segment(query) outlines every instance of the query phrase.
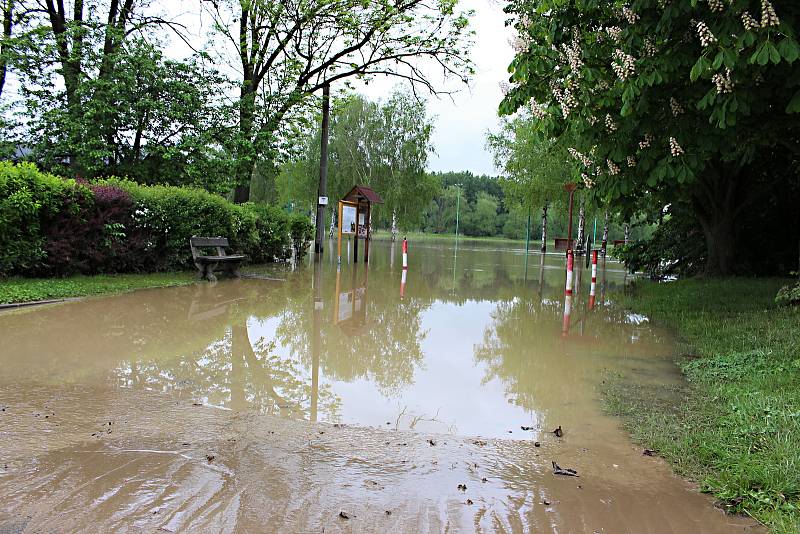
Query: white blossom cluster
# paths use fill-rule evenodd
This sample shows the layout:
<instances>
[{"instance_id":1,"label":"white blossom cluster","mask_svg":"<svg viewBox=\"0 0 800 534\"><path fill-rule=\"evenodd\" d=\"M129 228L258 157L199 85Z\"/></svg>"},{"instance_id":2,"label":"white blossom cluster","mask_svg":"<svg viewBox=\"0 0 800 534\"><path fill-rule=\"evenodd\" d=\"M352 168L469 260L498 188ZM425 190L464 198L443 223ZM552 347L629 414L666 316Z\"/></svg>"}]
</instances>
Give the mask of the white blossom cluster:
<instances>
[{"instance_id":1,"label":"white blossom cluster","mask_svg":"<svg viewBox=\"0 0 800 534\"><path fill-rule=\"evenodd\" d=\"M632 156L627 156L627 166L631 168L632 168L636 167L637 161L636 163L636 159Z\"/></svg>"},{"instance_id":2,"label":"white blossom cluster","mask_svg":"<svg viewBox=\"0 0 800 534\"><path fill-rule=\"evenodd\" d=\"M670 97L670 107L672 114L676 117L684 113L684 109L674 97Z\"/></svg>"},{"instance_id":3,"label":"white blossom cluster","mask_svg":"<svg viewBox=\"0 0 800 534\"><path fill-rule=\"evenodd\" d=\"M531 99L530 104L530 109L533 116L538 119L544 119L547 115L546 107L542 104L538 103L535 99Z\"/></svg>"},{"instance_id":4,"label":"white blossom cluster","mask_svg":"<svg viewBox=\"0 0 800 534\"><path fill-rule=\"evenodd\" d=\"M605 30L607 34L611 37L611 39L617 42L619 41L621 34L621 28L617 26L613 26L611 27L606 27Z\"/></svg>"},{"instance_id":5,"label":"white blossom cluster","mask_svg":"<svg viewBox=\"0 0 800 534\"><path fill-rule=\"evenodd\" d=\"M684 150L680 146L677 141L674 137L670 137L669 140L670 148L670 152L673 157L677 157L684 154Z\"/></svg>"},{"instance_id":6,"label":"white blossom cluster","mask_svg":"<svg viewBox=\"0 0 800 534\"><path fill-rule=\"evenodd\" d=\"M590 176L585 173L581 173L581 177L587 189L591 189L594 185L595 183Z\"/></svg>"},{"instance_id":7,"label":"white blossom cluster","mask_svg":"<svg viewBox=\"0 0 800 534\"><path fill-rule=\"evenodd\" d=\"M761 27L776 26L780 24L780 21L770 1L768 0L761 0Z\"/></svg>"},{"instance_id":8,"label":"white blossom cluster","mask_svg":"<svg viewBox=\"0 0 800 534\"><path fill-rule=\"evenodd\" d=\"M622 9L622 13L623 17L627 20L629 24L635 24L639 19L639 15L635 12L628 6L624 6Z\"/></svg>"},{"instance_id":9,"label":"white blossom cluster","mask_svg":"<svg viewBox=\"0 0 800 534\"><path fill-rule=\"evenodd\" d=\"M578 74L583 65L583 61L581 57L581 51L580 46L577 40L573 39L569 44L563 43L561 44L563 53L566 58L572 72Z\"/></svg>"},{"instance_id":10,"label":"white blossom cluster","mask_svg":"<svg viewBox=\"0 0 800 534\"><path fill-rule=\"evenodd\" d=\"M609 87L608 83L604 80L600 80L599 82L598 80L596 87L600 90L604 91L609 89Z\"/></svg>"},{"instance_id":11,"label":"white blossom cluster","mask_svg":"<svg viewBox=\"0 0 800 534\"><path fill-rule=\"evenodd\" d=\"M616 163L609 159L607 159L608 172L610 176L615 176L620 173L620 169L619 167Z\"/></svg>"},{"instance_id":12,"label":"white blossom cluster","mask_svg":"<svg viewBox=\"0 0 800 534\"><path fill-rule=\"evenodd\" d=\"M717 41L716 37L713 34L705 23L701 21L697 23L696 30L701 42L701 46L705 47L709 46Z\"/></svg>"},{"instance_id":13,"label":"white blossom cluster","mask_svg":"<svg viewBox=\"0 0 800 534\"><path fill-rule=\"evenodd\" d=\"M651 144L654 139L653 135L650 133L646 133L646 134L643 140L639 142L638 146L640 150L643 150L650 147Z\"/></svg>"},{"instance_id":14,"label":"white blossom cluster","mask_svg":"<svg viewBox=\"0 0 800 534\"><path fill-rule=\"evenodd\" d=\"M760 28L760 24L746 11L744 11L741 16L743 25L745 29L749 31L754 30Z\"/></svg>"},{"instance_id":15,"label":"white blossom cluster","mask_svg":"<svg viewBox=\"0 0 800 534\"><path fill-rule=\"evenodd\" d=\"M635 74L635 60L631 55L624 53L621 49L616 49L613 54L613 61L611 66L618 78L624 81L629 77Z\"/></svg>"},{"instance_id":16,"label":"white blossom cluster","mask_svg":"<svg viewBox=\"0 0 800 534\"><path fill-rule=\"evenodd\" d=\"M724 5L722 1L723 0L708 0L709 7L712 12L720 12L724 10Z\"/></svg>"},{"instance_id":17,"label":"white blossom cluster","mask_svg":"<svg viewBox=\"0 0 800 534\"><path fill-rule=\"evenodd\" d=\"M644 56L649 57L655 56L657 52L657 48L650 37L646 37L644 40Z\"/></svg>"},{"instance_id":18,"label":"white blossom cluster","mask_svg":"<svg viewBox=\"0 0 800 534\"><path fill-rule=\"evenodd\" d=\"M658 4L661 9L664 9L669 2L669 0L658 0Z\"/></svg>"},{"instance_id":19,"label":"white blossom cluster","mask_svg":"<svg viewBox=\"0 0 800 534\"><path fill-rule=\"evenodd\" d=\"M516 53L522 53L527 51L529 47L529 41L524 37L518 34L512 38L509 38L508 42Z\"/></svg>"},{"instance_id":20,"label":"white blossom cluster","mask_svg":"<svg viewBox=\"0 0 800 534\"><path fill-rule=\"evenodd\" d=\"M618 126L614 121L610 115L611 114L606 114L605 119L605 125L609 132L613 132L617 130Z\"/></svg>"},{"instance_id":21,"label":"white blossom cluster","mask_svg":"<svg viewBox=\"0 0 800 534\"><path fill-rule=\"evenodd\" d=\"M570 147L568 151L573 158L581 162L584 167L592 167L593 161L585 155L578 151L574 148Z\"/></svg>"},{"instance_id":22,"label":"white blossom cluster","mask_svg":"<svg viewBox=\"0 0 800 534\"><path fill-rule=\"evenodd\" d=\"M510 91L510 87L509 83L505 81L501 81L500 83L499 81L499 87L503 95L507 95Z\"/></svg>"},{"instance_id":23,"label":"white blossom cluster","mask_svg":"<svg viewBox=\"0 0 800 534\"><path fill-rule=\"evenodd\" d=\"M589 115L589 116L587 119L588 123L592 126L594 126L598 121L597 117L593 115Z\"/></svg>"},{"instance_id":24,"label":"white blossom cluster","mask_svg":"<svg viewBox=\"0 0 800 534\"><path fill-rule=\"evenodd\" d=\"M554 97L561 107L564 119L568 117L572 110L576 108L578 104L576 99L569 88L561 88L555 83L551 83L551 87Z\"/></svg>"},{"instance_id":25,"label":"white blossom cluster","mask_svg":"<svg viewBox=\"0 0 800 534\"><path fill-rule=\"evenodd\" d=\"M717 73L713 75L712 80L715 85L718 94L731 93L734 85L731 78L731 69L727 68L726 67L725 74Z\"/></svg>"}]
</instances>

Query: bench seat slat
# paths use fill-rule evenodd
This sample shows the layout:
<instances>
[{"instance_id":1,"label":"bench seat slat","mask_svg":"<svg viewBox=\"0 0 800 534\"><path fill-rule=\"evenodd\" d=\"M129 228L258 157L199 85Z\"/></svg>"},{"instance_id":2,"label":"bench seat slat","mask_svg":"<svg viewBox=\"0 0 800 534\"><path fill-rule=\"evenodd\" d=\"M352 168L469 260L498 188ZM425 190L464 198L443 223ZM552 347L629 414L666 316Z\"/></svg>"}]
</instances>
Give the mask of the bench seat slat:
<instances>
[{"instance_id":1,"label":"bench seat slat","mask_svg":"<svg viewBox=\"0 0 800 534\"><path fill-rule=\"evenodd\" d=\"M228 247L229 243L228 239L223 237L190 237L190 245L194 247Z\"/></svg>"},{"instance_id":2,"label":"bench seat slat","mask_svg":"<svg viewBox=\"0 0 800 534\"><path fill-rule=\"evenodd\" d=\"M199 256L194 260L199 261L211 262L212 261L216 262L225 261L239 261L246 257L243 255L227 255L225 256Z\"/></svg>"}]
</instances>

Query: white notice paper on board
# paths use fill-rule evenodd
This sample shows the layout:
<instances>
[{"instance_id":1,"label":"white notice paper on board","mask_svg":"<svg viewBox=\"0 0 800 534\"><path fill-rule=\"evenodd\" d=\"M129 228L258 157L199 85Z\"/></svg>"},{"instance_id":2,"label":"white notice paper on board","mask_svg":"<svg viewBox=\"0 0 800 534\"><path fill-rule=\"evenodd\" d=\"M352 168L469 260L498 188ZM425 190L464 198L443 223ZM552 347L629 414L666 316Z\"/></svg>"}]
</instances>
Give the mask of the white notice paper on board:
<instances>
[{"instance_id":1,"label":"white notice paper on board","mask_svg":"<svg viewBox=\"0 0 800 534\"><path fill-rule=\"evenodd\" d=\"M347 234L356 234L356 206L344 205L343 204L342 209L341 232Z\"/></svg>"}]
</instances>

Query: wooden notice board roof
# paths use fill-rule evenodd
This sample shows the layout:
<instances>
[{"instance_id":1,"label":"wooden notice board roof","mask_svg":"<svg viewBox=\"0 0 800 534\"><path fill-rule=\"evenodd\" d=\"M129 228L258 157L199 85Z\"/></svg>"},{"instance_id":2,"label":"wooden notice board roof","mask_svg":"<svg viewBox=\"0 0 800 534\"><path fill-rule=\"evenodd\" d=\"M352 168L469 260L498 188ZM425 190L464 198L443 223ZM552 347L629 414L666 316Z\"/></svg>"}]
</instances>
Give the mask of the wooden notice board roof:
<instances>
[{"instance_id":1,"label":"wooden notice board roof","mask_svg":"<svg viewBox=\"0 0 800 534\"><path fill-rule=\"evenodd\" d=\"M370 188L357 185L350 190L344 197L343 200L356 202L362 200L366 200L371 203L382 204L383 201L380 195Z\"/></svg>"}]
</instances>

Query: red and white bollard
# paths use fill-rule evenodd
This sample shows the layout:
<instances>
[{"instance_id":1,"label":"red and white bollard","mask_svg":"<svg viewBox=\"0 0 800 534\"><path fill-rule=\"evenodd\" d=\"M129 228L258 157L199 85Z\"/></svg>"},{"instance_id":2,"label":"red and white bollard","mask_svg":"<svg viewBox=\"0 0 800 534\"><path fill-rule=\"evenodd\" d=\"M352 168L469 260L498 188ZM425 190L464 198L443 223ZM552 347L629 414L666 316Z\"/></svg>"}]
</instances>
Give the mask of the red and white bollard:
<instances>
[{"instance_id":1,"label":"red and white bollard","mask_svg":"<svg viewBox=\"0 0 800 534\"><path fill-rule=\"evenodd\" d=\"M402 245L402 254L403 268L405 271L408 267L408 246L407 239L404 237Z\"/></svg>"},{"instance_id":2,"label":"red and white bollard","mask_svg":"<svg viewBox=\"0 0 800 534\"><path fill-rule=\"evenodd\" d=\"M596 291L597 271L598 251L594 250L592 253L592 261L591 282L589 300L589 309L591 310L594 308L596 299Z\"/></svg>"},{"instance_id":3,"label":"red and white bollard","mask_svg":"<svg viewBox=\"0 0 800 534\"><path fill-rule=\"evenodd\" d=\"M405 291L407 275L407 270L408 269L404 268L401 275L400 296L401 300L403 300Z\"/></svg>"},{"instance_id":4,"label":"red and white bollard","mask_svg":"<svg viewBox=\"0 0 800 534\"><path fill-rule=\"evenodd\" d=\"M569 332L572 301L573 285L573 278L574 256L572 250L567 250L567 270L566 275L565 298L564 311L562 327L562 336L566 337Z\"/></svg>"}]
</instances>

